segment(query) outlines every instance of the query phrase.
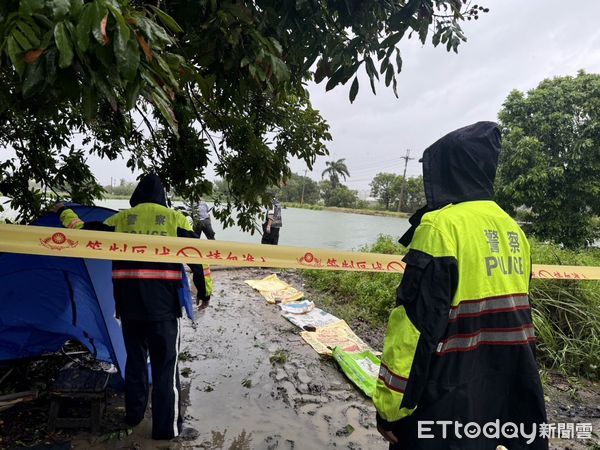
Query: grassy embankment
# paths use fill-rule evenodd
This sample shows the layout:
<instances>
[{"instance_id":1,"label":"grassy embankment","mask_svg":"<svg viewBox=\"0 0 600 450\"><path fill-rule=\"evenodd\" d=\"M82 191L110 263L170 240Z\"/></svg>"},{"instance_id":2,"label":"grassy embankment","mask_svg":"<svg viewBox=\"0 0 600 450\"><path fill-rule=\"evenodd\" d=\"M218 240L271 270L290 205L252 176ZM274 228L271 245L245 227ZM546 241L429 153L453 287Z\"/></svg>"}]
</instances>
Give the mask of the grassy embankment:
<instances>
[{"instance_id":1,"label":"grassy embankment","mask_svg":"<svg viewBox=\"0 0 600 450\"><path fill-rule=\"evenodd\" d=\"M600 281L532 280L531 299L538 343L539 359L545 368L559 371L565 375L583 376L592 380L600 380ZM304 276L310 287L326 294L319 306L351 323L356 320L367 322L373 328L384 328L390 312L395 305L395 291L401 276L373 273L351 273L323 271L305 271ZM532 255L534 263L600 266L600 249L593 249L577 252L564 250L554 245L541 244L532 240ZM365 250L380 253L404 253L405 249L387 236L380 236L377 243Z\"/></svg>"},{"instance_id":2,"label":"grassy embankment","mask_svg":"<svg viewBox=\"0 0 600 450\"><path fill-rule=\"evenodd\" d=\"M283 206L290 208L294 208L314 210L322 210L336 212L350 213L366 215L370 215L390 217L408 218L411 214L407 213L383 210L364 208L352 208L330 207L320 205L285 202Z\"/></svg>"}]
</instances>

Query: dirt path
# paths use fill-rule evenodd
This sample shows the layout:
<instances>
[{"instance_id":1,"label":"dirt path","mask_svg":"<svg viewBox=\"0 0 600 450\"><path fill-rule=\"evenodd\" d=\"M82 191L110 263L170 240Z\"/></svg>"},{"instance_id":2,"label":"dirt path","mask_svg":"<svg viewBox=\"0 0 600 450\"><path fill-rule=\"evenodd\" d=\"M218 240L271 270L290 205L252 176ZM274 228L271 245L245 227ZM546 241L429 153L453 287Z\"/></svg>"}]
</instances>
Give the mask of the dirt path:
<instances>
[{"instance_id":1,"label":"dirt path","mask_svg":"<svg viewBox=\"0 0 600 450\"><path fill-rule=\"evenodd\" d=\"M299 329L283 318L277 306L267 304L259 294L243 282L248 279L259 279L273 272L269 270L240 269L213 272L216 288L210 308L198 314L195 327L187 319L183 320L181 372L186 424L198 430L200 436L189 442L151 441L150 409L145 420L129 434L121 429L118 421L124 412L122 395L113 396L103 423L103 435L93 436L86 432L48 434L45 430L47 402L21 408L21 415L14 413L15 426L34 429L39 425L40 441L60 442L71 443L75 449L209 449L235 450L290 449L299 450L344 449L385 450L387 445L376 431L374 407L370 401L349 383L331 359L321 357L299 337ZM573 386L558 379L549 381L547 414L551 423L592 423L595 432L600 431L600 386L585 381L574 391ZM550 449L555 450L599 450L598 438L594 436L589 442L576 442L567 439L553 440ZM358 322L353 325L354 331L376 349L382 349L382 331L373 330ZM294 271L279 276L297 288L303 289L302 280ZM319 295L307 293L309 298L318 300ZM0 416L0 436L3 421Z\"/></svg>"},{"instance_id":2,"label":"dirt path","mask_svg":"<svg viewBox=\"0 0 600 450\"><path fill-rule=\"evenodd\" d=\"M374 407L371 402L353 387L337 369L333 361L322 358L299 337L299 329L283 318L277 306L267 304L262 297L246 284L244 280L261 278L272 272L263 270L214 271L216 291L209 308L198 315L196 329L184 320L182 351L189 360L180 362L180 368L187 378L182 378L187 392L186 423L201 432L197 439L182 444L149 441L150 425L148 418L124 439L101 444L92 448L138 448L143 449L192 448L242 450L259 449L386 449L387 445L376 431ZM286 362L270 362L271 356L282 351L286 354ZM81 440L75 448L91 448L88 440Z\"/></svg>"}]
</instances>

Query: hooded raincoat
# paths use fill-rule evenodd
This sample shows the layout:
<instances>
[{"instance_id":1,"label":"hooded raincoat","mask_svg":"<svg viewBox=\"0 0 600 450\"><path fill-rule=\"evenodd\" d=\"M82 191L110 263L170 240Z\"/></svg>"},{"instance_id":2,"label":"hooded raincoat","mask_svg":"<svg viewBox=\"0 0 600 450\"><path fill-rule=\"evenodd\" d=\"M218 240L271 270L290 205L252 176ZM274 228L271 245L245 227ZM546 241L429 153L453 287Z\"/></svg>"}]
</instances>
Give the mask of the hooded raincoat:
<instances>
[{"instance_id":1,"label":"hooded raincoat","mask_svg":"<svg viewBox=\"0 0 600 450\"><path fill-rule=\"evenodd\" d=\"M534 353L534 334L528 295L531 267L528 241L519 226L493 200L493 186L500 149L500 133L495 122L480 122L449 133L425 150L422 161L427 205L411 221L412 227L403 238L411 247L404 259L406 269L397 293L397 305L390 316L376 391L373 398L377 411L377 424L385 430L392 431L399 441L392 449L415 450L488 450L502 444L511 450L528 449L547 449L547 441L539 436L539 425L546 421L543 393ZM512 430L511 423L524 431Z\"/></svg>"},{"instance_id":2,"label":"hooded raincoat","mask_svg":"<svg viewBox=\"0 0 600 450\"><path fill-rule=\"evenodd\" d=\"M149 356L152 373L152 438L157 439L170 439L179 435L183 420L180 410L181 404L178 364L181 308L179 300L182 272L180 264L131 261L113 261L112 276L117 315L121 320L122 329L127 355L125 374L125 398L126 422L131 426L137 425L144 417L149 395L149 385L147 361ZM186 237L197 237L184 214L167 207L163 185L157 175L149 174L141 179L130 199L131 208L120 212L101 222L83 222L70 208L60 212L60 218L65 227L141 234ZM204 279L202 265L190 265L194 274L194 281L201 299L207 299L210 294Z\"/></svg>"}]
</instances>

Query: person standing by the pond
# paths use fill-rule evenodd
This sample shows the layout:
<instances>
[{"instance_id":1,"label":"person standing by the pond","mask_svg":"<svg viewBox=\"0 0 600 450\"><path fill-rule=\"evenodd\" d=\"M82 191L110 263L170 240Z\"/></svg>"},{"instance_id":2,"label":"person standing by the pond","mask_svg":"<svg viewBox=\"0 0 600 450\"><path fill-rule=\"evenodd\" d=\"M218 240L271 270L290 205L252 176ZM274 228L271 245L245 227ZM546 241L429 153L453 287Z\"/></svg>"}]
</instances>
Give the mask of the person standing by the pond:
<instances>
[{"instance_id":1,"label":"person standing by the pond","mask_svg":"<svg viewBox=\"0 0 600 450\"><path fill-rule=\"evenodd\" d=\"M195 230L197 234L201 236L203 232L207 239L211 240L215 240L215 233L212 227L210 215L210 211L212 210L204 200L200 197L197 207L197 214L198 220L195 226Z\"/></svg>"},{"instance_id":2,"label":"person standing by the pond","mask_svg":"<svg viewBox=\"0 0 600 450\"><path fill-rule=\"evenodd\" d=\"M280 229L282 226L282 217L281 206L279 202L276 198L273 198L271 208L267 210L265 220L263 224L263 233L261 241L262 244L278 245Z\"/></svg>"},{"instance_id":3,"label":"person standing by the pond","mask_svg":"<svg viewBox=\"0 0 600 450\"><path fill-rule=\"evenodd\" d=\"M130 426L137 426L145 416L149 390L147 360L149 355L152 374L152 438L162 440L177 437L182 431L183 418L180 412L181 400L178 365L181 307L179 297L182 273L181 264L132 261L113 261L112 275L117 317L121 319L121 324L127 356L125 372L125 422ZM157 235L162 236L198 237L183 214L166 206L166 195L160 178L153 173L142 177L130 200L131 209L122 210L102 222L82 222L72 209L67 209L60 203L54 206L53 211L57 212L63 225L69 228ZM203 278L194 276L194 280L200 296L208 292ZM197 264L198 273L203 273L203 266ZM186 430L191 438L195 431L188 428Z\"/></svg>"},{"instance_id":4,"label":"person standing by the pond","mask_svg":"<svg viewBox=\"0 0 600 450\"><path fill-rule=\"evenodd\" d=\"M422 158L424 183L427 205L411 219L412 227L400 241L411 248L404 258L406 269L397 293L397 306L390 314L378 382L373 400L377 410L378 431L390 442L390 449L403 450L494 449L501 444L512 450L548 449L545 438L530 435L546 421L544 398L534 353L534 333L528 296L531 267L529 244L525 235L516 222L493 201L493 187L500 148L500 131L494 122L480 122L448 134L426 149ZM531 440L504 425L509 423L522 425ZM485 433L485 425L497 424L498 430Z\"/></svg>"}]
</instances>

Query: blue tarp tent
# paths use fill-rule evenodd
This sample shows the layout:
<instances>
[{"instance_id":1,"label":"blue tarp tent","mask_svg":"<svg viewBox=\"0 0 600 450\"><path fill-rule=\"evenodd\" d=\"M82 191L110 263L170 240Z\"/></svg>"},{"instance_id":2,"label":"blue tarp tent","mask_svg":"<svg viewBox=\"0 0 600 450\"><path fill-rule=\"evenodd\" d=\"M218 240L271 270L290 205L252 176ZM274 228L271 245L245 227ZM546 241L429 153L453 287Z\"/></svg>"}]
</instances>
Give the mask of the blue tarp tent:
<instances>
[{"instance_id":1,"label":"blue tarp tent","mask_svg":"<svg viewBox=\"0 0 600 450\"><path fill-rule=\"evenodd\" d=\"M59 350L65 341L72 339L81 342L97 359L115 364L124 376L126 354L119 323L115 318L115 305L113 294L110 261L74 258L13 254L0 254L0 361L33 357ZM102 221L116 212L110 209L69 204L83 221ZM186 276L183 276L182 303L186 308L189 317L193 317L191 298ZM32 225L55 227L62 227L56 214L49 214L35 221Z\"/></svg>"}]
</instances>

